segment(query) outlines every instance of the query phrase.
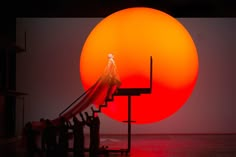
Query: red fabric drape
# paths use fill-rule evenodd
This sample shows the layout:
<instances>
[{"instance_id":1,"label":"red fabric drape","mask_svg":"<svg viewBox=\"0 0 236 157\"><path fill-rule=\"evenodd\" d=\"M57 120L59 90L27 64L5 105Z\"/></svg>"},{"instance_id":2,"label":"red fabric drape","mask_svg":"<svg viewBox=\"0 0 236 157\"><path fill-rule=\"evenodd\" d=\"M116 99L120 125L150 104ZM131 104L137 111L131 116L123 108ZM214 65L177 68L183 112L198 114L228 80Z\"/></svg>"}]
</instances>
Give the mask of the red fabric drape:
<instances>
[{"instance_id":1,"label":"red fabric drape","mask_svg":"<svg viewBox=\"0 0 236 157\"><path fill-rule=\"evenodd\" d=\"M107 98L111 98L112 95L120 85L121 83L119 79L119 77L116 70L116 66L114 61L113 58L109 58L108 63L104 71L100 77L96 82L81 100L75 105L66 112L61 115L63 117L67 120L69 120L75 115L81 112L87 108L89 106L93 104L96 105L100 105L104 104ZM32 122L34 128L37 129L43 128L44 126L43 122ZM58 125L59 123L59 117L56 118L52 120L53 125Z\"/></svg>"}]
</instances>

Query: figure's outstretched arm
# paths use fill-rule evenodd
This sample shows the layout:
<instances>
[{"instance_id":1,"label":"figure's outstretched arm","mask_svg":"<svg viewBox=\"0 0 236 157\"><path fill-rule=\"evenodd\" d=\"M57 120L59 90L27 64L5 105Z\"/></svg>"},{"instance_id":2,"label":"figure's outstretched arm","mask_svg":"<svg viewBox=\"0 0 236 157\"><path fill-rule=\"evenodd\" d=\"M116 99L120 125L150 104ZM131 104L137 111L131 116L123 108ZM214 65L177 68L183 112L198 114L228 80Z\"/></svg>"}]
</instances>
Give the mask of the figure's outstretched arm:
<instances>
[{"instance_id":1,"label":"figure's outstretched arm","mask_svg":"<svg viewBox=\"0 0 236 157\"><path fill-rule=\"evenodd\" d=\"M67 119L66 124L68 128L72 128L72 125L70 121L68 120Z\"/></svg>"},{"instance_id":2,"label":"figure's outstretched arm","mask_svg":"<svg viewBox=\"0 0 236 157\"><path fill-rule=\"evenodd\" d=\"M86 122L82 113L81 112L79 113L82 120L82 122L86 123L84 122Z\"/></svg>"},{"instance_id":3,"label":"figure's outstretched arm","mask_svg":"<svg viewBox=\"0 0 236 157\"><path fill-rule=\"evenodd\" d=\"M86 118L86 122L85 120L86 126L87 124L90 128L91 124L91 118L88 114L88 112L85 112Z\"/></svg>"}]
</instances>

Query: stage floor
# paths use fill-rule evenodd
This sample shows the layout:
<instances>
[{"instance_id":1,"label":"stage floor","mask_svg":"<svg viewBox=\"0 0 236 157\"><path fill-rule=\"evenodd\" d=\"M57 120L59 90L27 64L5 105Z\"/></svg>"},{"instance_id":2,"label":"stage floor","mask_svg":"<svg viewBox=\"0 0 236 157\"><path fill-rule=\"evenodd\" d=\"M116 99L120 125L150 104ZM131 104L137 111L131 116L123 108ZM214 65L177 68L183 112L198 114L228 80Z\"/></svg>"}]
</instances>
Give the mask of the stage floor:
<instances>
[{"instance_id":1,"label":"stage floor","mask_svg":"<svg viewBox=\"0 0 236 157\"><path fill-rule=\"evenodd\" d=\"M121 157L125 156L130 157L236 157L236 134L232 135L132 135L131 144L131 152L127 155L119 153L110 153L109 156L112 157ZM10 139L0 139L0 157L25 157L25 150L23 146L20 138L14 138ZM101 145L107 146L111 149L127 149L127 136L115 135L102 135L101 138ZM89 142L89 137L86 137L85 145L88 146ZM73 153L69 153L67 157L73 157ZM70 143L70 147L72 147L72 140ZM89 153L85 153L87 157Z\"/></svg>"}]
</instances>

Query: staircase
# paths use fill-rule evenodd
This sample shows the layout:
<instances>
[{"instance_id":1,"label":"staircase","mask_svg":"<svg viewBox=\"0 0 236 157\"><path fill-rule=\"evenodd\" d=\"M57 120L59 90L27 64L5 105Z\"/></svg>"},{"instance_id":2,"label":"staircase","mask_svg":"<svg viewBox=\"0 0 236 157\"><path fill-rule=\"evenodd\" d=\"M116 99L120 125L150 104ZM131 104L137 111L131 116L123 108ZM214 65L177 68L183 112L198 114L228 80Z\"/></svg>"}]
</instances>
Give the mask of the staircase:
<instances>
[{"instance_id":1,"label":"staircase","mask_svg":"<svg viewBox=\"0 0 236 157\"><path fill-rule=\"evenodd\" d=\"M102 111L101 112L102 108L104 108L108 106L108 102L110 102L114 101L114 95L113 93L112 98L109 99L109 98L106 99L104 104L99 105L98 109L96 110L95 111L93 107L91 107L93 118L95 115L95 113L101 113Z\"/></svg>"}]
</instances>

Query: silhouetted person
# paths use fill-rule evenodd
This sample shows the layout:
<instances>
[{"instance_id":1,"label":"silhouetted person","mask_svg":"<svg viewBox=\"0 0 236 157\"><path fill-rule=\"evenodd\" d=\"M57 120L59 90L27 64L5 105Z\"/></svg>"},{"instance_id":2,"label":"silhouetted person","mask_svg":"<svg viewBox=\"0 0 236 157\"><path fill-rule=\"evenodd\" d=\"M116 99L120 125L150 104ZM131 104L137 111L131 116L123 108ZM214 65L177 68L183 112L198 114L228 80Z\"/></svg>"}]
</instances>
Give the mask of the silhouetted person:
<instances>
[{"instance_id":1,"label":"silhouetted person","mask_svg":"<svg viewBox=\"0 0 236 157\"><path fill-rule=\"evenodd\" d=\"M36 141L38 133L34 130L33 131L32 124L33 123L29 122L25 125L24 131L24 135L26 139L26 145L27 153L27 157L33 157L35 153L41 154L40 153L40 151L38 147L37 146L37 141Z\"/></svg>"},{"instance_id":2,"label":"silhouetted person","mask_svg":"<svg viewBox=\"0 0 236 157\"><path fill-rule=\"evenodd\" d=\"M84 132L83 128L85 124L85 122L83 118L83 116L81 113L80 115L82 119L82 121L79 121L76 117L75 115L73 118L74 127L73 125L74 142L73 150L74 152L74 157L84 157Z\"/></svg>"},{"instance_id":3,"label":"silhouetted person","mask_svg":"<svg viewBox=\"0 0 236 157\"><path fill-rule=\"evenodd\" d=\"M90 117L87 112L85 112L86 116L86 123L90 128L90 144L89 151L90 157L97 157L99 153L100 137L100 120L98 116L97 115Z\"/></svg>"},{"instance_id":4,"label":"silhouetted person","mask_svg":"<svg viewBox=\"0 0 236 157\"><path fill-rule=\"evenodd\" d=\"M46 124L44 131L43 129L42 140L42 150L45 151L46 151L46 156L48 157L52 157L56 156L56 150L57 146L56 137L57 133L56 128L51 122L51 121L47 119L45 122Z\"/></svg>"},{"instance_id":5,"label":"silhouetted person","mask_svg":"<svg viewBox=\"0 0 236 157\"><path fill-rule=\"evenodd\" d=\"M59 135L58 151L59 154L57 154L61 157L65 157L67 156L69 141L69 135L68 130L70 126L69 125L68 121L66 121L64 117L61 117L60 119L60 123L58 127Z\"/></svg>"}]
</instances>

